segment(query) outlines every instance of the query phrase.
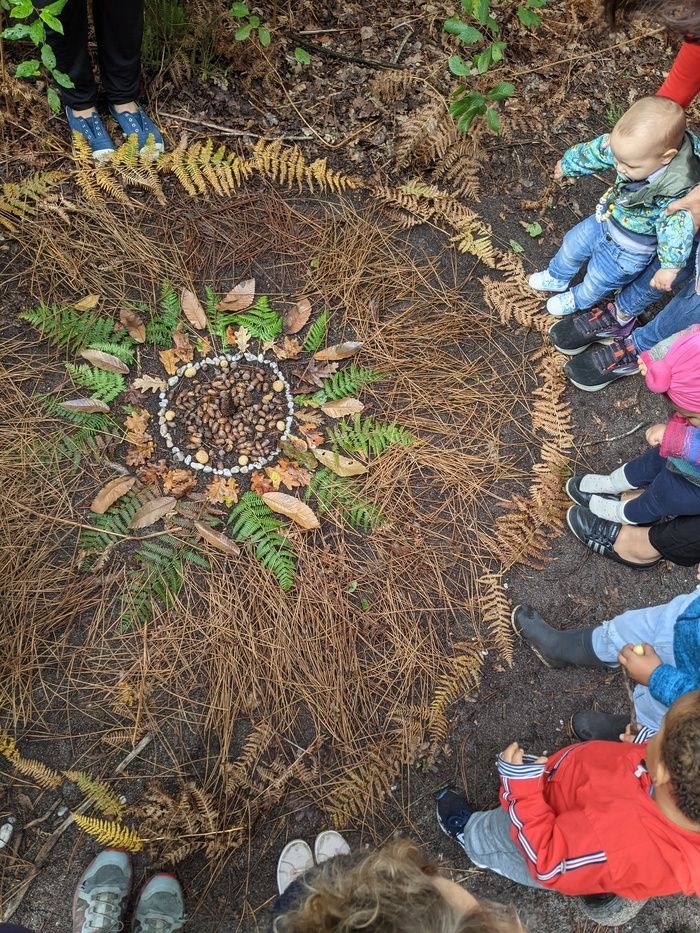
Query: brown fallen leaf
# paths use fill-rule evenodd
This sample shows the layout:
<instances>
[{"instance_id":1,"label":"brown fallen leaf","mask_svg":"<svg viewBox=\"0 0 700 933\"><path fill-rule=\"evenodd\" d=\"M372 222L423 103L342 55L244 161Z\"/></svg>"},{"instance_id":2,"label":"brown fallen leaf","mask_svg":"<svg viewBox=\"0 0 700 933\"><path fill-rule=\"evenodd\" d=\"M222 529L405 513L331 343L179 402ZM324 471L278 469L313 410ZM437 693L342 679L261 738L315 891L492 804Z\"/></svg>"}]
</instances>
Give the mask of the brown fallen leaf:
<instances>
[{"instance_id":1,"label":"brown fallen leaf","mask_svg":"<svg viewBox=\"0 0 700 933\"><path fill-rule=\"evenodd\" d=\"M95 496L90 506L90 510L96 514L104 514L111 506L115 502L129 491L134 485L136 478L131 476L121 476L112 480L102 487Z\"/></svg>"},{"instance_id":2,"label":"brown fallen leaf","mask_svg":"<svg viewBox=\"0 0 700 933\"><path fill-rule=\"evenodd\" d=\"M211 350L211 343L208 337L204 336L199 336L197 339L197 350L201 356L208 356Z\"/></svg>"},{"instance_id":3,"label":"brown fallen leaf","mask_svg":"<svg viewBox=\"0 0 700 933\"><path fill-rule=\"evenodd\" d=\"M80 356L85 359L96 368L105 371L115 373L125 374L129 373L129 367L117 357L111 354L101 351L93 349L85 349L80 351Z\"/></svg>"},{"instance_id":4,"label":"brown fallen leaf","mask_svg":"<svg viewBox=\"0 0 700 933\"><path fill-rule=\"evenodd\" d=\"M153 499L147 502L140 508L136 512L129 523L128 528L132 530L136 530L148 527L155 523L175 509L176 499L174 496L164 496Z\"/></svg>"},{"instance_id":5,"label":"brown fallen leaf","mask_svg":"<svg viewBox=\"0 0 700 933\"><path fill-rule=\"evenodd\" d=\"M359 399L352 397L348 397L337 401L331 401L324 403L321 407L322 412L329 417L336 419L362 412L365 406Z\"/></svg>"},{"instance_id":6,"label":"brown fallen leaf","mask_svg":"<svg viewBox=\"0 0 700 933\"><path fill-rule=\"evenodd\" d=\"M308 486L311 480L311 473L306 469L300 467L298 463L281 457L280 460L272 467L265 467L265 470L273 483L275 490L281 485L291 489Z\"/></svg>"},{"instance_id":7,"label":"brown fallen leaf","mask_svg":"<svg viewBox=\"0 0 700 933\"><path fill-rule=\"evenodd\" d=\"M170 375L175 375L178 367L178 359L175 354L174 350L170 349L159 351L159 357L166 372Z\"/></svg>"},{"instance_id":8,"label":"brown fallen leaf","mask_svg":"<svg viewBox=\"0 0 700 933\"><path fill-rule=\"evenodd\" d=\"M135 388L142 391L159 392L164 390L167 388L167 384L166 380L146 374L133 380L132 385Z\"/></svg>"},{"instance_id":9,"label":"brown fallen leaf","mask_svg":"<svg viewBox=\"0 0 700 933\"><path fill-rule=\"evenodd\" d=\"M244 353L248 350L251 338L251 334L246 328L241 326L234 331L234 338L235 344L240 352Z\"/></svg>"},{"instance_id":10,"label":"brown fallen leaf","mask_svg":"<svg viewBox=\"0 0 700 933\"><path fill-rule=\"evenodd\" d=\"M295 410L294 417L299 421L307 423L312 423L315 428L318 420L318 413L314 411L309 411L300 408Z\"/></svg>"},{"instance_id":11,"label":"brown fallen leaf","mask_svg":"<svg viewBox=\"0 0 700 933\"><path fill-rule=\"evenodd\" d=\"M315 448L313 451L314 455L319 462L338 476L347 477L360 475L368 472L367 466L353 459L337 454L333 451L320 448Z\"/></svg>"},{"instance_id":12,"label":"brown fallen leaf","mask_svg":"<svg viewBox=\"0 0 700 933\"><path fill-rule=\"evenodd\" d=\"M129 434L142 434L146 431L146 427L150 418L150 413L144 409L136 409L126 416L125 425L127 432L127 442L132 443L129 440Z\"/></svg>"},{"instance_id":13,"label":"brown fallen leaf","mask_svg":"<svg viewBox=\"0 0 700 933\"><path fill-rule=\"evenodd\" d=\"M107 413L111 410L107 404L100 400L95 398L82 398L61 403L58 406L68 411L86 413Z\"/></svg>"},{"instance_id":14,"label":"brown fallen leaf","mask_svg":"<svg viewBox=\"0 0 700 933\"><path fill-rule=\"evenodd\" d=\"M320 522L311 508L296 497L281 492L270 492L262 496L264 501L272 511L287 516L303 529L308 530L320 527Z\"/></svg>"},{"instance_id":15,"label":"brown fallen leaf","mask_svg":"<svg viewBox=\"0 0 700 933\"><path fill-rule=\"evenodd\" d=\"M289 335L298 333L307 323L311 314L312 308L309 298L303 297L284 314L284 333Z\"/></svg>"},{"instance_id":16,"label":"brown fallen leaf","mask_svg":"<svg viewBox=\"0 0 700 933\"><path fill-rule=\"evenodd\" d=\"M205 312L196 294L188 289L183 288L180 296L182 311L186 318L193 327L197 329L204 329L207 325L207 320Z\"/></svg>"},{"instance_id":17,"label":"brown fallen leaf","mask_svg":"<svg viewBox=\"0 0 700 933\"><path fill-rule=\"evenodd\" d=\"M121 309L119 313L120 320L129 335L136 343L144 343L146 338L146 333L145 324L139 314L131 309Z\"/></svg>"},{"instance_id":18,"label":"brown fallen leaf","mask_svg":"<svg viewBox=\"0 0 700 933\"><path fill-rule=\"evenodd\" d=\"M258 471L252 472L250 486L251 490L261 496L268 492L274 491L274 486L269 477L263 473Z\"/></svg>"},{"instance_id":19,"label":"brown fallen leaf","mask_svg":"<svg viewBox=\"0 0 700 933\"><path fill-rule=\"evenodd\" d=\"M142 467L155 451L155 443L150 439L149 442L143 445L129 447L125 456L125 463L129 466L137 467Z\"/></svg>"},{"instance_id":20,"label":"brown fallen leaf","mask_svg":"<svg viewBox=\"0 0 700 933\"><path fill-rule=\"evenodd\" d=\"M194 352L194 348L187 335L178 327L173 333L172 337L174 346L173 353L177 359L184 363L188 363L193 360Z\"/></svg>"},{"instance_id":21,"label":"brown fallen leaf","mask_svg":"<svg viewBox=\"0 0 700 933\"><path fill-rule=\"evenodd\" d=\"M165 460L161 459L155 462L151 462L139 467L137 471L140 480L146 485L152 485L161 480L164 475L168 472L169 467Z\"/></svg>"},{"instance_id":22,"label":"brown fallen leaf","mask_svg":"<svg viewBox=\"0 0 700 933\"><path fill-rule=\"evenodd\" d=\"M197 483L197 479L194 473L188 469L171 469L165 475L163 479L163 491L170 494L178 498L182 497L196 487Z\"/></svg>"},{"instance_id":23,"label":"brown fallen leaf","mask_svg":"<svg viewBox=\"0 0 700 933\"><path fill-rule=\"evenodd\" d=\"M217 476L209 483L204 492L204 497L206 501L217 503L223 503L230 507L238 501L240 494L240 488L237 481L233 478L224 479L223 477Z\"/></svg>"},{"instance_id":24,"label":"brown fallen leaf","mask_svg":"<svg viewBox=\"0 0 700 933\"><path fill-rule=\"evenodd\" d=\"M302 382L318 388L322 388L325 380L329 378L336 373L339 367L339 363L335 362L325 361L320 363L312 359L303 370L295 369L291 372L294 376L300 378ZM294 391L298 391L296 387Z\"/></svg>"},{"instance_id":25,"label":"brown fallen leaf","mask_svg":"<svg viewBox=\"0 0 700 933\"><path fill-rule=\"evenodd\" d=\"M89 294L72 305L73 308L78 311L87 311L95 308L99 302L101 296L96 294Z\"/></svg>"},{"instance_id":26,"label":"brown fallen leaf","mask_svg":"<svg viewBox=\"0 0 700 933\"><path fill-rule=\"evenodd\" d=\"M231 538L201 522L194 522L194 526L202 539L216 549L229 556L236 557L241 553L240 549Z\"/></svg>"},{"instance_id":27,"label":"brown fallen leaf","mask_svg":"<svg viewBox=\"0 0 700 933\"><path fill-rule=\"evenodd\" d=\"M298 339L284 336L282 347L273 344L271 349L277 358L281 360L288 359L297 359L300 355L303 349L302 345Z\"/></svg>"},{"instance_id":28,"label":"brown fallen leaf","mask_svg":"<svg viewBox=\"0 0 700 933\"><path fill-rule=\"evenodd\" d=\"M362 346L362 342L347 342L329 347L314 354L314 359L319 361L342 360L353 356L359 351Z\"/></svg>"},{"instance_id":29,"label":"brown fallen leaf","mask_svg":"<svg viewBox=\"0 0 700 933\"><path fill-rule=\"evenodd\" d=\"M237 312L245 310L253 304L255 297L255 279L250 279L242 282L233 287L225 297L219 302L218 309L221 311Z\"/></svg>"},{"instance_id":30,"label":"brown fallen leaf","mask_svg":"<svg viewBox=\"0 0 700 933\"><path fill-rule=\"evenodd\" d=\"M298 429L300 433L306 441L310 448L317 447L325 441L325 437L323 433L317 430L317 424L313 422L303 423L298 425Z\"/></svg>"}]
</instances>

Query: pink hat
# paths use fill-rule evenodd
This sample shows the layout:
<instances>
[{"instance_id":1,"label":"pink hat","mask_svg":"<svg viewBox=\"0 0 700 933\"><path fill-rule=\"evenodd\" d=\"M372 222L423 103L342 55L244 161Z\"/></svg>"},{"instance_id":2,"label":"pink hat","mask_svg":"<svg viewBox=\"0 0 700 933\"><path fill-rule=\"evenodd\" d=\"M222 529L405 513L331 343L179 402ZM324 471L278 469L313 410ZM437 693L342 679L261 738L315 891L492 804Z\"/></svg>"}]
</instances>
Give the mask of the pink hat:
<instances>
[{"instance_id":1,"label":"pink hat","mask_svg":"<svg viewBox=\"0 0 700 933\"><path fill-rule=\"evenodd\" d=\"M648 366L645 377L647 388L656 393L666 393L673 403L679 407L694 413L700 413L700 332L696 331L674 341L663 358L657 359L654 349L640 353L640 359Z\"/></svg>"}]
</instances>

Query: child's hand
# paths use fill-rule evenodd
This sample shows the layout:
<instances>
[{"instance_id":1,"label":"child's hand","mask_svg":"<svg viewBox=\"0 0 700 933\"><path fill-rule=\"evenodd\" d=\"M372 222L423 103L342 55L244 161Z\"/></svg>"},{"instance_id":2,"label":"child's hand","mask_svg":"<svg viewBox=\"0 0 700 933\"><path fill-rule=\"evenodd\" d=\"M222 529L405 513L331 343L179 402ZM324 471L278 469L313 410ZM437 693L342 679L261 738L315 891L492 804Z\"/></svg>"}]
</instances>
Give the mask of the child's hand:
<instances>
[{"instance_id":1,"label":"child's hand","mask_svg":"<svg viewBox=\"0 0 700 933\"><path fill-rule=\"evenodd\" d=\"M523 764L523 759L524 751L517 742L513 742L505 749L500 754L501 759L507 763L512 764L519 765ZM544 756L539 756L536 760L537 763L546 763L548 757Z\"/></svg>"},{"instance_id":2,"label":"child's hand","mask_svg":"<svg viewBox=\"0 0 700 933\"><path fill-rule=\"evenodd\" d=\"M647 685L653 671L663 663L651 645L647 643L640 645L626 644L618 656L618 661L625 669L630 677L641 685ZM638 653L640 646L643 650L643 654Z\"/></svg>"},{"instance_id":3,"label":"child's hand","mask_svg":"<svg viewBox=\"0 0 700 933\"><path fill-rule=\"evenodd\" d=\"M647 429L645 436L648 444L651 446L659 446L662 442L666 426L665 424L659 423L653 425Z\"/></svg>"},{"instance_id":4,"label":"child's hand","mask_svg":"<svg viewBox=\"0 0 700 933\"><path fill-rule=\"evenodd\" d=\"M670 291L680 269L660 268L651 279L650 284L652 288L662 291Z\"/></svg>"},{"instance_id":5,"label":"child's hand","mask_svg":"<svg viewBox=\"0 0 700 933\"><path fill-rule=\"evenodd\" d=\"M628 723L625 728L625 731L619 737L621 742L630 743L634 743L635 737L639 730L638 726L633 729L631 723Z\"/></svg>"},{"instance_id":6,"label":"child's hand","mask_svg":"<svg viewBox=\"0 0 700 933\"><path fill-rule=\"evenodd\" d=\"M562 166L562 162L563 161L559 160L556 165L554 170L553 177L555 181L562 181L564 177Z\"/></svg>"}]
</instances>

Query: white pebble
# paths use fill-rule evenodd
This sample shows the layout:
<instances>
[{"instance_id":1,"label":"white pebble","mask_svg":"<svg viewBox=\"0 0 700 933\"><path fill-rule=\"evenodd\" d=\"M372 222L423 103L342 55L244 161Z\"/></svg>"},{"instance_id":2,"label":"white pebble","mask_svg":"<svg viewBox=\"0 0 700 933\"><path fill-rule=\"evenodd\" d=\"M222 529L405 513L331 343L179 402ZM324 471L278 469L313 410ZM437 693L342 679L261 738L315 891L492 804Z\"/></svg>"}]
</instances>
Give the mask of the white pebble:
<instances>
[{"instance_id":1,"label":"white pebble","mask_svg":"<svg viewBox=\"0 0 700 933\"><path fill-rule=\"evenodd\" d=\"M231 469L226 468L220 471L215 471L218 472L225 477L229 477L233 474L232 473Z\"/></svg>"},{"instance_id":2,"label":"white pebble","mask_svg":"<svg viewBox=\"0 0 700 933\"><path fill-rule=\"evenodd\" d=\"M166 422L160 425L160 435L164 438L168 437L169 433Z\"/></svg>"},{"instance_id":3,"label":"white pebble","mask_svg":"<svg viewBox=\"0 0 700 933\"><path fill-rule=\"evenodd\" d=\"M189 466L192 462L192 458L191 455L188 454L184 459L185 464Z\"/></svg>"},{"instance_id":4,"label":"white pebble","mask_svg":"<svg viewBox=\"0 0 700 933\"><path fill-rule=\"evenodd\" d=\"M173 446L172 451L173 454L179 454L180 452L180 451L179 447L175 446Z\"/></svg>"},{"instance_id":5,"label":"white pebble","mask_svg":"<svg viewBox=\"0 0 700 933\"><path fill-rule=\"evenodd\" d=\"M232 466L228 471L228 472L225 470L223 471L225 476L237 474L240 472L240 467L236 466Z\"/></svg>"},{"instance_id":6,"label":"white pebble","mask_svg":"<svg viewBox=\"0 0 700 933\"><path fill-rule=\"evenodd\" d=\"M166 446L169 449L173 447L173 443L172 438L168 436L165 440Z\"/></svg>"},{"instance_id":7,"label":"white pebble","mask_svg":"<svg viewBox=\"0 0 700 933\"><path fill-rule=\"evenodd\" d=\"M203 470L203 465L195 461L196 462L191 462L189 465L191 469L196 470L196 471Z\"/></svg>"},{"instance_id":8,"label":"white pebble","mask_svg":"<svg viewBox=\"0 0 700 933\"><path fill-rule=\"evenodd\" d=\"M169 386L173 386L177 384L179 380L178 376L173 376L168 379L168 384Z\"/></svg>"},{"instance_id":9,"label":"white pebble","mask_svg":"<svg viewBox=\"0 0 700 933\"><path fill-rule=\"evenodd\" d=\"M183 454L180 452L176 452L178 453L173 453L173 455L174 459L178 461L182 461L185 459Z\"/></svg>"},{"instance_id":10,"label":"white pebble","mask_svg":"<svg viewBox=\"0 0 700 933\"><path fill-rule=\"evenodd\" d=\"M165 391L161 391L159 394L159 398L162 400L167 400L166 392Z\"/></svg>"},{"instance_id":11,"label":"white pebble","mask_svg":"<svg viewBox=\"0 0 700 933\"><path fill-rule=\"evenodd\" d=\"M207 465L203 466L203 472L206 473L211 473L213 472L213 468L210 466Z\"/></svg>"}]
</instances>

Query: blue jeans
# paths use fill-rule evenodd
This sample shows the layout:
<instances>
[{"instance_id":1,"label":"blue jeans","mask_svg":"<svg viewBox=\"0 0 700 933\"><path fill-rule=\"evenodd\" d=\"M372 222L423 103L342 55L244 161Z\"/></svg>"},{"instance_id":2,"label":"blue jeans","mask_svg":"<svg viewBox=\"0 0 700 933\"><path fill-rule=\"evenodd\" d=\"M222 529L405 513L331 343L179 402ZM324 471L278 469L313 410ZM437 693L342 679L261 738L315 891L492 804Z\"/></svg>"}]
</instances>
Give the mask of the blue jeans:
<instances>
[{"instance_id":1,"label":"blue jeans","mask_svg":"<svg viewBox=\"0 0 700 933\"><path fill-rule=\"evenodd\" d=\"M624 515L630 522L640 525L651 524L667 516L700 515L700 487L677 473L667 468L667 460L659 454L659 447L652 447L647 452L624 465L624 474L629 483L635 488L645 490L641 495L626 502L624 508Z\"/></svg>"},{"instance_id":2,"label":"blue jeans","mask_svg":"<svg viewBox=\"0 0 700 933\"><path fill-rule=\"evenodd\" d=\"M627 611L596 628L592 634L592 648L600 660L610 663L616 663L620 651L625 645L646 642L652 646L664 664L675 666L673 647L673 635L676 619L699 594L696 590L688 594L683 594L662 605ZM639 724L657 731L668 708L652 696L647 686L637 684L634 691L634 700L636 717Z\"/></svg>"},{"instance_id":3,"label":"blue jeans","mask_svg":"<svg viewBox=\"0 0 700 933\"><path fill-rule=\"evenodd\" d=\"M494 810L474 812L466 824L462 836L458 840L468 857L476 866L489 869L517 883L537 888L543 887L532 878L528 869L525 857L512 838L510 832L511 823L506 812L500 806Z\"/></svg>"},{"instance_id":4,"label":"blue jeans","mask_svg":"<svg viewBox=\"0 0 700 933\"><path fill-rule=\"evenodd\" d=\"M555 278L568 281L575 276L584 262L589 262L582 282L570 289L577 309L589 308L617 289L635 280L653 262L654 254L635 252L622 247L610 236L608 222L599 223L593 214L567 232L560 248L548 266L548 273Z\"/></svg>"},{"instance_id":5,"label":"blue jeans","mask_svg":"<svg viewBox=\"0 0 700 933\"><path fill-rule=\"evenodd\" d=\"M688 277L687 267L680 274L687 280L684 286L650 322L634 331L629 338L639 353L646 351L664 339L690 326L700 323L700 295L696 294L695 275ZM621 307L618 297L616 304L619 310L626 310ZM647 277L645 272L639 279ZM637 286L635 281L630 288ZM642 307L635 313L641 313Z\"/></svg>"}]
</instances>

